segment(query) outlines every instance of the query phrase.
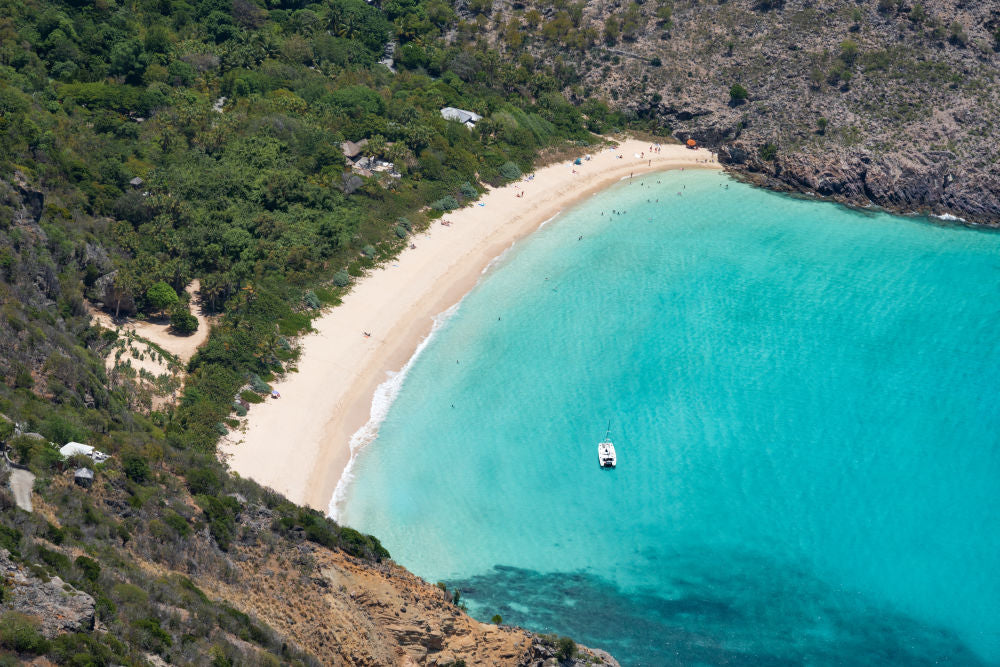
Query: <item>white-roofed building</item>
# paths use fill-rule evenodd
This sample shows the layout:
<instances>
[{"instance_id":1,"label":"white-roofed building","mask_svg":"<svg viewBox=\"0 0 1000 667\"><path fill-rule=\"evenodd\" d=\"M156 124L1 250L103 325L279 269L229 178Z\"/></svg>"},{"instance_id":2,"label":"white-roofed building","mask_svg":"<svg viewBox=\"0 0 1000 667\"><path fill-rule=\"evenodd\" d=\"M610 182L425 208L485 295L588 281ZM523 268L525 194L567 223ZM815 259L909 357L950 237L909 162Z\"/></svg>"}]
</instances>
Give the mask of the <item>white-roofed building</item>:
<instances>
[{"instance_id":1,"label":"white-roofed building","mask_svg":"<svg viewBox=\"0 0 1000 667\"><path fill-rule=\"evenodd\" d=\"M474 128L476 122L482 119L482 116L473 112L452 107L446 107L441 109L441 114L443 118L461 123L470 129Z\"/></svg>"},{"instance_id":2,"label":"white-roofed building","mask_svg":"<svg viewBox=\"0 0 1000 667\"><path fill-rule=\"evenodd\" d=\"M59 450L60 454L65 458L80 454L88 456L92 455L94 451L94 447L78 442L69 442Z\"/></svg>"},{"instance_id":3,"label":"white-roofed building","mask_svg":"<svg viewBox=\"0 0 1000 667\"><path fill-rule=\"evenodd\" d=\"M58 451L65 460L76 455L84 455L90 457L96 462L102 462L108 459L108 455L97 450L92 446L77 442L69 442Z\"/></svg>"}]
</instances>

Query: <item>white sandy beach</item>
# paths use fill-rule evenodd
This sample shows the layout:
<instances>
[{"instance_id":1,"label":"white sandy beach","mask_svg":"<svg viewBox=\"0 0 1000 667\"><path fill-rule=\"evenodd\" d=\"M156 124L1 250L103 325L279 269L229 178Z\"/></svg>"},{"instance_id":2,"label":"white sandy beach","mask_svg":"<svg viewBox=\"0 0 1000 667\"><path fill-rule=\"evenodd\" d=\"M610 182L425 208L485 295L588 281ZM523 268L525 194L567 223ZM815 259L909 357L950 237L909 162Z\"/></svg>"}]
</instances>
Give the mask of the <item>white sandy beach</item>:
<instances>
[{"instance_id":1,"label":"white sandy beach","mask_svg":"<svg viewBox=\"0 0 1000 667\"><path fill-rule=\"evenodd\" d=\"M536 170L533 178L490 191L473 205L443 216L449 227L436 220L429 230L412 238L416 248L406 249L398 258L360 280L340 305L313 322L316 332L303 338L299 369L273 385L282 396L251 407L246 432L219 444L232 470L280 492L293 501L326 512L335 489L351 458L350 437L368 422L376 388L393 372L401 370L433 327L433 318L459 301L474 286L489 262L571 204L630 175L683 167L720 168L713 155L705 150L691 150L679 145L662 145L659 153L650 154L648 142L627 139L614 150L603 149L579 166L565 161Z\"/></svg>"}]
</instances>

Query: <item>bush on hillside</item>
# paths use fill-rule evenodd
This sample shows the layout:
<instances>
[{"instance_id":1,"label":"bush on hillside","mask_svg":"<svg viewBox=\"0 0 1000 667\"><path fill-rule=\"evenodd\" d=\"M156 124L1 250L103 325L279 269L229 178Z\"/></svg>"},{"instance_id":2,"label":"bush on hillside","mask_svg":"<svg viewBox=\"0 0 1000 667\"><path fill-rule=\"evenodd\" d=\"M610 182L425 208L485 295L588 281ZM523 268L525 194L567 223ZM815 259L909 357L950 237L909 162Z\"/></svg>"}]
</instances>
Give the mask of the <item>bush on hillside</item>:
<instances>
[{"instance_id":1,"label":"bush on hillside","mask_svg":"<svg viewBox=\"0 0 1000 667\"><path fill-rule=\"evenodd\" d=\"M576 655L576 644L573 639L563 636L558 639L556 643L556 656L561 660L568 660Z\"/></svg>"},{"instance_id":2,"label":"bush on hillside","mask_svg":"<svg viewBox=\"0 0 1000 667\"><path fill-rule=\"evenodd\" d=\"M453 210L459 208L459 203L455 197L451 195L448 195L431 203L430 207L434 210L444 212Z\"/></svg>"},{"instance_id":3,"label":"bush on hillside","mask_svg":"<svg viewBox=\"0 0 1000 667\"><path fill-rule=\"evenodd\" d=\"M502 177L506 180L514 180L520 178L522 174L520 167L514 161L508 161L501 166L499 172Z\"/></svg>"},{"instance_id":4,"label":"bush on hillside","mask_svg":"<svg viewBox=\"0 0 1000 667\"><path fill-rule=\"evenodd\" d=\"M26 615L15 611L9 611L0 616L0 646L16 652L39 655L47 652L49 647L48 643L39 631L39 623Z\"/></svg>"}]
</instances>

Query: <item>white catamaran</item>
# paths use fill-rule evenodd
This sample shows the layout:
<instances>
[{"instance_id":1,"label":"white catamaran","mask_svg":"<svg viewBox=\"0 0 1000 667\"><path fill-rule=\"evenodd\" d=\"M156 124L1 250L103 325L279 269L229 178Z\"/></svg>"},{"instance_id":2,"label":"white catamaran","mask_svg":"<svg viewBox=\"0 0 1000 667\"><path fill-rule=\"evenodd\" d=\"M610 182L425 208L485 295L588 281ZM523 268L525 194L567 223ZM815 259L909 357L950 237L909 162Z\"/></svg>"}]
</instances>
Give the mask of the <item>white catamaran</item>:
<instances>
[{"instance_id":1,"label":"white catamaran","mask_svg":"<svg viewBox=\"0 0 1000 667\"><path fill-rule=\"evenodd\" d=\"M610 421L607 432L603 441L599 443L598 447L599 457L599 463L602 468L615 468L617 461L616 451L614 445L610 440Z\"/></svg>"}]
</instances>

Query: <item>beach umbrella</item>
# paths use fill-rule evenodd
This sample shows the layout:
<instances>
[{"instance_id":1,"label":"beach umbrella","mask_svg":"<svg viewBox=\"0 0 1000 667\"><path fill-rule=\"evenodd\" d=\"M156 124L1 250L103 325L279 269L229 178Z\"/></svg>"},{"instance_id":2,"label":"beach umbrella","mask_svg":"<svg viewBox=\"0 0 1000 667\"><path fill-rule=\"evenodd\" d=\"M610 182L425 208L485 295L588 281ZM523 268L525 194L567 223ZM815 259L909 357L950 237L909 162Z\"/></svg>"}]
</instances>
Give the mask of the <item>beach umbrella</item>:
<instances>
[{"instance_id":1,"label":"beach umbrella","mask_svg":"<svg viewBox=\"0 0 1000 667\"><path fill-rule=\"evenodd\" d=\"M687 143L687 146L691 147L695 146L697 142L692 138L689 138L686 143Z\"/></svg>"}]
</instances>

